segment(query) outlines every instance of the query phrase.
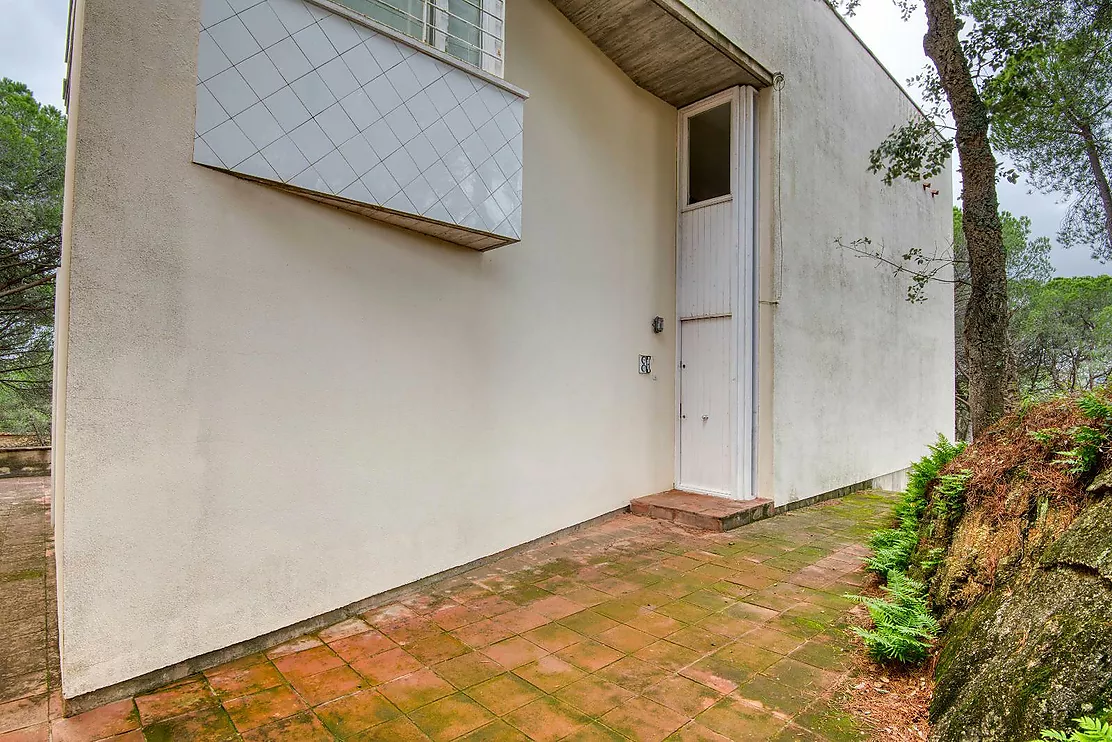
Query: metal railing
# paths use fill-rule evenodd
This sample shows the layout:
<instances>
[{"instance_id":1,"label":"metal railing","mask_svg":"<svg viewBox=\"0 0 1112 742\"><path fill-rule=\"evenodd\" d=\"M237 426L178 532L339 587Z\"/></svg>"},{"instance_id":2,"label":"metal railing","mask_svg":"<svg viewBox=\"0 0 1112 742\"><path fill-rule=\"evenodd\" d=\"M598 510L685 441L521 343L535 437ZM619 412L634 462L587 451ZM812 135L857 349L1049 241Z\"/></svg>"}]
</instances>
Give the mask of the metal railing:
<instances>
[{"instance_id":1,"label":"metal railing","mask_svg":"<svg viewBox=\"0 0 1112 742\"><path fill-rule=\"evenodd\" d=\"M504 39L503 30L504 0L336 0L340 4L477 67L500 76L502 72Z\"/></svg>"}]
</instances>

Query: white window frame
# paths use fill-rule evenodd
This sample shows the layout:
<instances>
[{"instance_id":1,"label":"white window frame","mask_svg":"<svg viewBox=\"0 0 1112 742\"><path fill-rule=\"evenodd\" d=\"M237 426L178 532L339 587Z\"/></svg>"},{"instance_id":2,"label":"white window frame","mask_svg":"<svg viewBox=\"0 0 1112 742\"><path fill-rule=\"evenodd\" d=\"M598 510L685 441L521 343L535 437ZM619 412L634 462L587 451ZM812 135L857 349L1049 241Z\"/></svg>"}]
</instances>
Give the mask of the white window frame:
<instances>
[{"instance_id":1,"label":"white window frame","mask_svg":"<svg viewBox=\"0 0 1112 742\"><path fill-rule=\"evenodd\" d=\"M448 55L448 40L452 38L476 50L479 54L480 65L449 55L463 64L474 67L501 78L504 73L504 30L505 0L460 0L479 10L480 21L477 26L470 21L450 12L448 8L448 0L421 0L421 18L415 17L386 0L368 0L405 16L419 23L421 28L421 38L415 40ZM480 42L478 47L467 40L452 36L446 28L450 16L478 29ZM348 6L345 0L331 0L354 12L362 15L357 7ZM373 22L382 23L379 19L370 18ZM405 34L405 30L394 28L399 32Z\"/></svg>"},{"instance_id":2,"label":"white window frame","mask_svg":"<svg viewBox=\"0 0 1112 742\"><path fill-rule=\"evenodd\" d=\"M736 187L736 177L731 175L729 192L698 202L690 203L690 119L697 115L722 106L729 106L731 119L730 127L731 135L731 162L736 164L738 142L736 129L738 124L739 108L737 97L731 89L690 105L682 109L680 119L680 195L681 213L733 200Z\"/></svg>"}]
</instances>

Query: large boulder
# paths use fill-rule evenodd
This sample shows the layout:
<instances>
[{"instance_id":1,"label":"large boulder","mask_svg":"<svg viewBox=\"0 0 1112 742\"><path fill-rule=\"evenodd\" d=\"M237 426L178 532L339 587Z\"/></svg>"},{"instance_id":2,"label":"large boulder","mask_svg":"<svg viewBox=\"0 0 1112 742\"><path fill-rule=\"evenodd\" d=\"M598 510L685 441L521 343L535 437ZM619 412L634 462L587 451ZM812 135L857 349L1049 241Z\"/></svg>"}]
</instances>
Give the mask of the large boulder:
<instances>
[{"instance_id":1,"label":"large boulder","mask_svg":"<svg viewBox=\"0 0 1112 742\"><path fill-rule=\"evenodd\" d=\"M1020 742L1037 739L1042 729L1063 727L1070 720L1112 703L1112 498L1088 504L1062 535L1027 563L966 608L953 611L944 635L935 675L937 683L931 708L932 738L935 742ZM953 583L953 575L943 570L935 579L944 579Z\"/></svg>"}]
</instances>

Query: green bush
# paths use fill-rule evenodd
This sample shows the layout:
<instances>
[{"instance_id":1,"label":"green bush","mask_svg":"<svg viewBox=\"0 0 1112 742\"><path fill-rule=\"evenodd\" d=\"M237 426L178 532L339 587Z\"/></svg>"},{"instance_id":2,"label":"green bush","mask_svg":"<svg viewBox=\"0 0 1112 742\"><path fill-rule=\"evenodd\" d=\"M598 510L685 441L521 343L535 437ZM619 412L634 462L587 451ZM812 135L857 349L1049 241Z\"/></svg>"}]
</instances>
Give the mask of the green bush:
<instances>
[{"instance_id":1,"label":"green bush","mask_svg":"<svg viewBox=\"0 0 1112 742\"><path fill-rule=\"evenodd\" d=\"M918 534L917 530L899 528L875 531L867 540L867 546L873 551L873 555L866 561L866 568L871 571L883 576L891 572L905 572L909 566L912 554L918 542Z\"/></svg>"},{"instance_id":2,"label":"green bush","mask_svg":"<svg viewBox=\"0 0 1112 742\"><path fill-rule=\"evenodd\" d=\"M1096 391L1089 391L1082 395L1077 401L1077 405L1086 416L1091 419L1107 423L1112 421L1112 404L1105 400L1100 392Z\"/></svg>"},{"instance_id":3,"label":"green bush","mask_svg":"<svg viewBox=\"0 0 1112 742\"><path fill-rule=\"evenodd\" d=\"M1083 476L1092 472L1100 464L1104 451L1108 448L1110 432L1112 432L1112 404L1105 399L1106 393L1104 389L1085 393L1078 398L1076 404L1085 416L1094 422L1094 426L1082 425L1071 428L1064 433L1074 445L1070 448L1058 451L1055 462L1063 466L1074 476ZM1037 431L1031 435L1042 444L1050 441L1052 437L1037 435L1049 431Z\"/></svg>"},{"instance_id":4,"label":"green bush","mask_svg":"<svg viewBox=\"0 0 1112 742\"><path fill-rule=\"evenodd\" d=\"M918 663L925 659L939 630L939 625L930 612L927 604L925 586L902 573L894 570L888 574L888 584L882 587L888 599L855 596L855 600L866 606L875 626L872 631L856 627L852 628L862 639L870 656L880 662L896 662L902 664Z\"/></svg>"},{"instance_id":5,"label":"green bush","mask_svg":"<svg viewBox=\"0 0 1112 742\"><path fill-rule=\"evenodd\" d=\"M1056 463L1062 465L1072 474L1080 476L1092 471L1100 462L1103 449L1107 442L1107 435L1104 431L1088 426L1076 426L1069 431L1069 435L1074 444L1073 448L1057 452Z\"/></svg>"},{"instance_id":6,"label":"green bush","mask_svg":"<svg viewBox=\"0 0 1112 742\"><path fill-rule=\"evenodd\" d=\"M1073 720L1079 728L1068 732L1063 732L1051 730L1043 730L1040 735L1042 740L1052 740L1060 742L1112 742L1112 727L1108 723L1092 717L1085 717Z\"/></svg>"},{"instance_id":7,"label":"green bush","mask_svg":"<svg viewBox=\"0 0 1112 742\"><path fill-rule=\"evenodd\" d=\"M863 640L870 656L880 662L917 663L925 659L939 628L928 607L925 586L906 575L918 542L920 522L926 509L930 489L934 484L938 498L935 505L941 515L952 517L959 515L964 504L964 492L972 473L968 471L942 476L941 471L965 449L964 442L952 443L940 434L937 442L929 447L929 454L911 466L904 496L894 509L899 527L874 532L866 542L874 554L866 561L866 568L884 577L886 598L847 596L865 605L874 623L873 630L853 629ZM931 568L936 567L942 556L937 550L931 552Z\"/></svg>"},{"instance_id":8,"label":"green bush","mask_svg":"<svg viewBox=\"0 0 1112 742\"><path fill-rule=\"evenodd\" d=\"M884 577L893 571L904 572L909 567L912 554L917 544L919 524L926 507L929 488L940 475L941 470L965 449L964 442L952 443L940 434L937 442L929 447L929 454L911 466L904 496L895 508L894 513L899 523L898 528L876 531L868 538L867 544L874 554L866 563L866 568Z\"/></svg>"},{"instance_id":9,"label":"green bush","mask_svg":"<svg viewBox=\"0 0 1112 742\"><path fill-rule=\"evenodd\" d=\"M951 521L959 517L964 509L966 488L974 473L970 470L964 470L956 474L941 475L935 487L935 497L933 505L934 514L938 517Z\"/></svg>"}]
</instances>

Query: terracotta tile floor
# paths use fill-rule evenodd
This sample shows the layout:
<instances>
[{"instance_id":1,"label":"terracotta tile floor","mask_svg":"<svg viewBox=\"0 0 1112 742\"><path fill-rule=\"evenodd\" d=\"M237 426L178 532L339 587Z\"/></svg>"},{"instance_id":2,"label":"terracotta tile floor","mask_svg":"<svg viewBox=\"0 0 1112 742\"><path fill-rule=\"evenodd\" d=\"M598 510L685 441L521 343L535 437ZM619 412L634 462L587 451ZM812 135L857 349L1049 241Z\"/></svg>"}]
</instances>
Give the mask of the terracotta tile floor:
<instances>
[{"instance_id":1,"label":"terracotta tile floor","mask_svg":"<svg viewBox=\"0 0 1112 742\"><path fill-rule=\"evenodd\" d=\"M860 738L829 693L845 672L850 644L841 620L849 603L841 595L861 583L862 536L889 518L891 498L883 493L860 493L835 502L767 520L727 534L702 533L629 514L433 585L413 596L272 649L192 676L152 693L66 719L58 716L56 637L50 619L52 578L43 482L0 481L1 597L0 741L181 740L390 740L545 741L566 740L847 740Z\"/></svg>"}]
</instances>

